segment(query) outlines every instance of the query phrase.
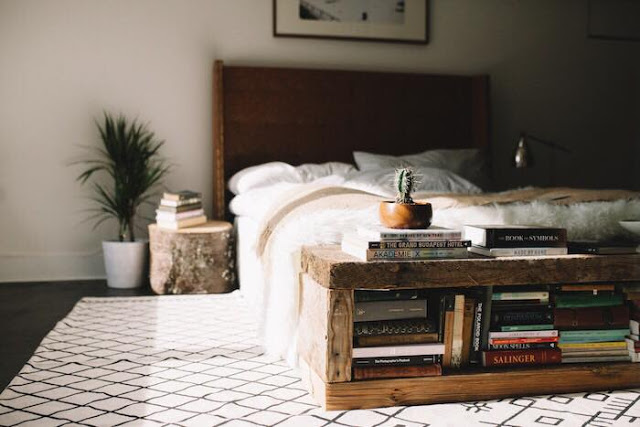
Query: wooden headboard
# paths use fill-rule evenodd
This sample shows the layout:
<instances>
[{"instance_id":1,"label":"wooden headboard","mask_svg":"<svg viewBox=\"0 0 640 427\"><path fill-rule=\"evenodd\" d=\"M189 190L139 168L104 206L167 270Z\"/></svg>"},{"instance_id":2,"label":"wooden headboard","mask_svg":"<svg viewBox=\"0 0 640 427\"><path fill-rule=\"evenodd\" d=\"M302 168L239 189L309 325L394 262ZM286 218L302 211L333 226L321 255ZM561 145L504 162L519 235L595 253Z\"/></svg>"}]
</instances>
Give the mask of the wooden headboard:
<instances>
[{"instance_id":1,"label":"wooden headboard","mask_svg":"<svg viewBox=\"0 0 640 427\"><path fill-rule=\"evenodd\" d=\"M213 81L214 218L223 218L229 196L225 190L226 181L236 172L246 167L271 161L283 161L294 165L332 161L352 162L352 151L357 150L396 155L415 153L433 148L489 148L488 76L461 76L305 69L228 66L216 60Z\"/></svg>"}]
</instances>

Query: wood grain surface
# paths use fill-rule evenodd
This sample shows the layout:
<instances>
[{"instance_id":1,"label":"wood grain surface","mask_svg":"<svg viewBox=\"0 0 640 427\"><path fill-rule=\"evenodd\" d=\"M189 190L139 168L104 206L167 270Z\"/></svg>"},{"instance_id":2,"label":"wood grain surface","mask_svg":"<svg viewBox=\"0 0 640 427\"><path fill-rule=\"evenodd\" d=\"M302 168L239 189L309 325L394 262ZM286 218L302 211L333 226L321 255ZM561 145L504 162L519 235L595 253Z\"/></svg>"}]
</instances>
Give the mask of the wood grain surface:
<instances>
[{"instance_id":1,"label":"wood grain surface","mask_svg":"<svg viewBox=\"0 0 640 427\"><path fill-rule=\"evenodd\" d=\"M364 262L341 251L337 245L305 247L302 250L302 270L324 287L334 289L354 289L358 288L373 289L456 287L467 287L489 285L526 285L534 283L543 284L613 281L629 281L640 280L640 254L620 255L576 255L525 257L512 257L494 258L477 256L467 259L447 259L441 260Z\"/></svg>"}]
</instances>

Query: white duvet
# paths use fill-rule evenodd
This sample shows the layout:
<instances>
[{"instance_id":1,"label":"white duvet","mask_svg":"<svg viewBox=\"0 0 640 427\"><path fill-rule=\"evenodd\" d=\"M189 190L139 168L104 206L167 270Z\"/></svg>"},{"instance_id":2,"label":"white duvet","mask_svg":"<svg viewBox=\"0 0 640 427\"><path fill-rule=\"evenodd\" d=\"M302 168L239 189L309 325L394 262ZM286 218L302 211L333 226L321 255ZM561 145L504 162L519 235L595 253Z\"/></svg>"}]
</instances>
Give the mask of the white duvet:
<instances>
[{"instance_id":1,"label":"white duvet","mask_svg":"<svg viewBox=\"0 0 640 427\"><path fill-rule=\"evenodd\" d=\"M292 220L282 222L273 231L260 265L244 266L245 273L240 275L240 288L259 314L263 342L267 352L283 357L292 365L296 364L297 311L299 290L298 277L300 262L300 248L304 245L339 243L344 232L353 231L358 224L377 223L377 204L373 202L365 206L334 206L324 209L299 209L291 213ZM570 239L605 239L619 234L621 230L617 222L622 219L640 217L640 201L636 199L559 205L543 202L499 204L434 210L433 224L457 229L466 224L530 224L535 217L537 224L567 227ZM331 185L358 187L343 176L323 177L324 182L300 183L282 182L250 190L235 197L230 206L233 213L251 219L254 223L265 224L276 207L282 202L280 196L286 192L307 190ZM389 196L388 188L377 187L372 181L368 186L358 186L382 196ZM258 275L246 274L252 269L262 269ZM264 282L244 286L247 280Z\"/></svg>"}]
</instances>

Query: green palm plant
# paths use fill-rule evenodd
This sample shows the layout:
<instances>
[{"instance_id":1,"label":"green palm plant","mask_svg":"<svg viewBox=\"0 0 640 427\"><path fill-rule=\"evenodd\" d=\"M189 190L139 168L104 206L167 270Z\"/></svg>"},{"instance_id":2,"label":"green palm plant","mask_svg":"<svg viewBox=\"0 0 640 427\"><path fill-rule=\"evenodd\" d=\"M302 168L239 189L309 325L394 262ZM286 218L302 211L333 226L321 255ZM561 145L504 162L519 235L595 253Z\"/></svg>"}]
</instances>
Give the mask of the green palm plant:
<instances>
[{"instance_id":1,"label":"green palm plant","mask_svg":"<svg viewBox=\"0 0 640 427\"><path fill-rule=\"evenodd\" d=\"M169 167L159 154L159 150L164 142L156 138L154 133L149 130L146 124L139 123L136 119L130 121L122 115L114 116L106 112L101 122L95 120L100 134L101 146L89 148L95 156L75 163L83 163L88 167L76 178L82 184L90 183L95 194L91 198L97 205L92 211L96 212L89 219L96 219L94 228L109 219L116 219L119 226L118 236L120 241L134 241L134 221L140 206L154 196L152 189L157 186L169 171ZM96 174L106 174L109 178L109 184L105 184L96 179Z\"/></svg>"}]
</instances>

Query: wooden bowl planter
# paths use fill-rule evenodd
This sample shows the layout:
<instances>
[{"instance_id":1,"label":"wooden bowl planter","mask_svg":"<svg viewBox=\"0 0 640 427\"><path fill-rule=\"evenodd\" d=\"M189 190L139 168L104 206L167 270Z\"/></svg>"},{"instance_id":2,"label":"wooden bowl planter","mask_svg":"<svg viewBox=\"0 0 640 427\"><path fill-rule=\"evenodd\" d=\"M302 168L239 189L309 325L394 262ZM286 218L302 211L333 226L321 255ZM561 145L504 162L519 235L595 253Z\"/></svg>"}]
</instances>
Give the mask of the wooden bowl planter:
<instances>
[{"instance_id":1,"label":"wooden bowl planter","mask_svg":"<svg viewBox=\"0 0 640 427\"><path fill-rule=\"evenodd\" d=\"M383 225L390 228L407 229L422 229L427 228L431 225L432 215L432 205L429 203L417 203L409 204L397 203L393 201L382 201L379 206L379 216Z\"/></svg>"}]
</instances>

